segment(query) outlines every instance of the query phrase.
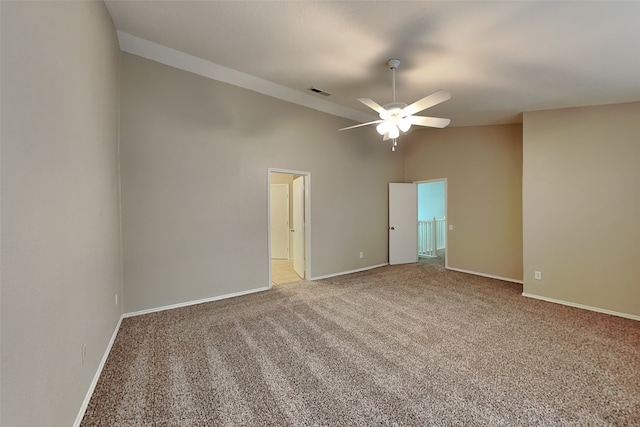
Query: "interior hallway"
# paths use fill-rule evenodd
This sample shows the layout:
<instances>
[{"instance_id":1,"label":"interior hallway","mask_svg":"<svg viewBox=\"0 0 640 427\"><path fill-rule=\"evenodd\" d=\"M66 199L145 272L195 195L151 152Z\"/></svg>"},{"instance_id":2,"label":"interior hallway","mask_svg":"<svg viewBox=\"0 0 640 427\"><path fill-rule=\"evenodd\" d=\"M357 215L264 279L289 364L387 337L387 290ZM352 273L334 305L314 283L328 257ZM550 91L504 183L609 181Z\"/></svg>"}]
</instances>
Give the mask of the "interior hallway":
<instances>
[{"instance_id":1,"label":"interior hallway","mask_svg":"<svg viewBox=\"0 0 640 427\"><path fill-rule=\"evenodd\" d=\"M276 285L281 284L295 282L303 279L297 274L293 268L293 260L275 259L271 259L272 267L272 285Z\"/></svg>"}]
</instances>

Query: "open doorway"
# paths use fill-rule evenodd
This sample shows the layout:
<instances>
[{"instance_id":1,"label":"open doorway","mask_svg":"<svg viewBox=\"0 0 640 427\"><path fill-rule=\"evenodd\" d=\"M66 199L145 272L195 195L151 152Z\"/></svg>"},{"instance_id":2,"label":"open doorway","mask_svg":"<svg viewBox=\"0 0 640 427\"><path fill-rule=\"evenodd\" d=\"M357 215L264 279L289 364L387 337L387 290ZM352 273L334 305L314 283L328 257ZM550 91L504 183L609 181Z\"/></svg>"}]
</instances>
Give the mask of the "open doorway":
<instances>
[{"instance_id":1,"label":"open doorway","mask_svg":"<svg viewBox=\"0 0 640 427\"><path fill-rule=\"evenodd\" d=\"M288 260L290 257L290 187L287 183L272 183L275 181L282 181L282 179L273 179L270 185L270 204L271 260Z\"/></svg>"},{"instance_id":2,"label":"open doorway","mask_svg":"<svg viewBox=\"0 0 640 427\"><path fill-rule=\"evenodd\" d=\"M421 261L440 264L444 267L446 264L447 241L446 243L446 214L447 205L446 201L447 187L446 179L440 179L436 180L423 181L417 183L418 191L418 256Z\"/></svg>"},{"instance_id":3,"label":"open doorway","mask_svg":"<svg viewBox=\"0 0 640 427\"><path fill-rule=\"evenodd\" d=\"M268 215L269 227L269 270L270 286L274 285L299 281L309 276L309 237L310 233L309 208L309 186L310 176L308 172L270 168L268 171L269 193L268 199L269 203Z\"/></svg>"}]
</instances>

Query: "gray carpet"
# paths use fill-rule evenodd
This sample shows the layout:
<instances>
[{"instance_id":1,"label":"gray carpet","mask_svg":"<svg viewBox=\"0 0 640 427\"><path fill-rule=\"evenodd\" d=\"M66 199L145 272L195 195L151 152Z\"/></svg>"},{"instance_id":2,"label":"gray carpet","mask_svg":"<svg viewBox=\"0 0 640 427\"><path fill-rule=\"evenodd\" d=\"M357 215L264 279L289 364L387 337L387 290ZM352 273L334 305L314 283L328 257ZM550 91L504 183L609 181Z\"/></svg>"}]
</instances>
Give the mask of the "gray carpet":
<instances>
[{"instance_id":1,"label":"gray carpet","mask_svg":"<svg viewBox=\"0 0 640 427\"><path fill-rule=\"evenodd\" d=\"M606 426L640 425L640 322L524 298L520 285L444 270L438 258L413 265L391 266L326 280L279 285L263 293L125 319L83 420L82 426L253 426L318 425L349 426L402 425L431 426Z\"/></svg>"}]
</instances>

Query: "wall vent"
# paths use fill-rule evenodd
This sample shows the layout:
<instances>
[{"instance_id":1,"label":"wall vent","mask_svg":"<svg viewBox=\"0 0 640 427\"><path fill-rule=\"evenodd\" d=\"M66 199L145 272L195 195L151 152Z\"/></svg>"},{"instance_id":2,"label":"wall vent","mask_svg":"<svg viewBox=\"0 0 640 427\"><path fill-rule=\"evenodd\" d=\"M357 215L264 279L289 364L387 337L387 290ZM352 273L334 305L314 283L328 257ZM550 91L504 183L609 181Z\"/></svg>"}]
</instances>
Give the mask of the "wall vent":
<instances>
[{"instance_id":1,"label":"wall vent","mask_svg":"<svg viewBox=\"0 0 640 427\"><path fill-rule=\"evenodd\" d=\"M312 87L307 90L315 93L318 94L325 96L330 96L332 95L326 92L321 90L314 87Z\"/></svg>"}]
</instances>

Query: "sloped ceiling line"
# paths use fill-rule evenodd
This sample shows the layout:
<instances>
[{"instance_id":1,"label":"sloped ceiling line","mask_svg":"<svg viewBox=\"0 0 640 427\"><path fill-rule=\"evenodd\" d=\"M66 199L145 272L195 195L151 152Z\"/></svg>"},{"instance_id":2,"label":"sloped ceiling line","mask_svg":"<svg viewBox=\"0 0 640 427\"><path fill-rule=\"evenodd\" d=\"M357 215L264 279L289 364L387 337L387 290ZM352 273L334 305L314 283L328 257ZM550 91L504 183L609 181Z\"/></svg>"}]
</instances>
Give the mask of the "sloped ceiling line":
<instances>
[{"instance_id":1,"label":"sloped ceiling line","mask_svg":"<svg viewBox=\"0 0 640 427\"><path fill-rule=\"evenodd\" d=\"M317 98L311 95L244 73L214 63L132 35L121 31L117 31L120 48L122 51L215 80L250 90L279 99L326 113L360 122L375 120L377 117L362 112L357 110L341 106L326 100Z\"/></svg>"}]
</instances>

